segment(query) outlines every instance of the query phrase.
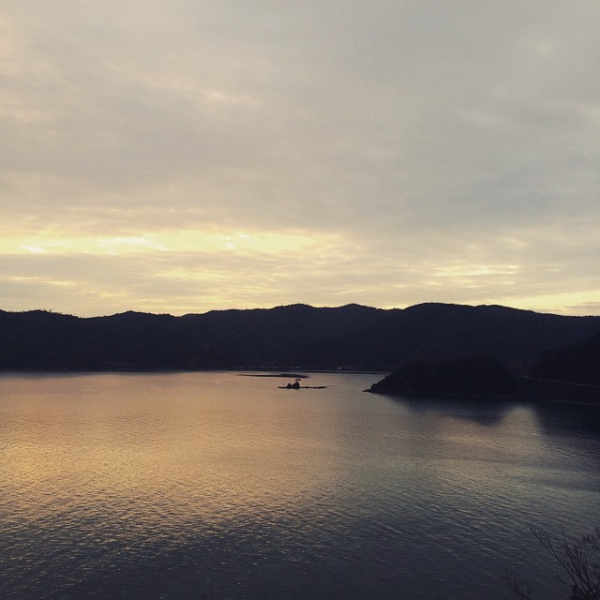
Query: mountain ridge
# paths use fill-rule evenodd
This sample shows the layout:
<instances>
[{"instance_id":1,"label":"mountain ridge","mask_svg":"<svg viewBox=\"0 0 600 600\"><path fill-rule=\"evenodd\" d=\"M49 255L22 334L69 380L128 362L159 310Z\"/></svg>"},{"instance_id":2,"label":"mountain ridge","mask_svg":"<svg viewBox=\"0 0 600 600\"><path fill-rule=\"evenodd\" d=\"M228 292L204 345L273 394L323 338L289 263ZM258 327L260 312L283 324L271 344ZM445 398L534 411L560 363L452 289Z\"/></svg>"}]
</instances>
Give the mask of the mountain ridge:
<instances>
[{"instance_id":1,"label":"mountain ridge","mask_svg":"<svg viewBox=\"0 0 600 600\"><path fill-rule=\"evenodd\" d=\"M81 317L41 310L14 312L0 310L0 370L18 370L213 369L274 369L285 368L389 371L415 360L435 360L483 355L496 357L516 372L525 372L544 354L581 341L600 331L600 316L564 316L494 305L475 306L429 302L403 308L383 309L354 304L337 307L314 307L304 304L283 305L271 308L213 310L205 313L190 313L180 316L129 311L101 317Z\"/></svg>"}]
</instances>

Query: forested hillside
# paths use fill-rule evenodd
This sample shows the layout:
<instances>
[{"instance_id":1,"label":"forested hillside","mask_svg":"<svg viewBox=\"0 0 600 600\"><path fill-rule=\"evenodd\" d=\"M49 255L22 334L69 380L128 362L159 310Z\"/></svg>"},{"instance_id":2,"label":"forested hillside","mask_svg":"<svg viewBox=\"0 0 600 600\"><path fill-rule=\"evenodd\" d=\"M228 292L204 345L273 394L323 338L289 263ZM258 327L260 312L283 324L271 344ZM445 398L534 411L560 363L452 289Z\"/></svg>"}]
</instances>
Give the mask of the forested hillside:
<instances>
[{"instance_id":1,"label":"forested hillside","mask_svg":"<svg viewBox=\"0 0 600 600\"><path fill-rule=\"evenodd\" d=\"M0 311L0 369L88 370L167 369L279 369L284 368L374 370L389 371L415 360L434 360L482 356L496 357L516 372L526 372L543 354L583 340L600 331L600 317L571 317L537 313L496 306L466 306L431 303L418 305L405 309L384 310L355 305L333 308L316 308L304 305L283 306L270 309L216 311L179 317L129 312L106 317L84 318L43 311L17 312Z\"/></svg>"},{"instance_id":2,"label":"forested hillside","mask_svg":"<svg viewBox=\"0 0 600 600\"><path fill-rule=\"evenodd\" d=\"M591 337L582 341L554 351L544 353L538 363L534 367L530 375L544 379L553 379L583 384L600 386L600 334L596 334Z\"/></svg>"}]
</instances>

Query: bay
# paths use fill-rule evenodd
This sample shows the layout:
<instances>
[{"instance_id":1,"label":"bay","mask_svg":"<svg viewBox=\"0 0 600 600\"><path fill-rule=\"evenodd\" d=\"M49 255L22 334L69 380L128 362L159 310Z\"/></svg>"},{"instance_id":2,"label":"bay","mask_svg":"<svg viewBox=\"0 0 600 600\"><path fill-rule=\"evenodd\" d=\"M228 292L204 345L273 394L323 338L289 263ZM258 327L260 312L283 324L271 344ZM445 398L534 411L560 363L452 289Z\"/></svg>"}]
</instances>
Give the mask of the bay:
<instances>
[{"instance_id":1,"label":"bay","mask_svg":"<svg viewBox=\"0 0 600 600\"><path fill-rule=\"evenodd\" d=\"M540 599L566 599L569 590L555 582L552 563L528 530L532 526L582 535L600 523L600 434L596 413L586 408L449 400L412 400L363 393L380 375L315 373L301 383L325 389L280 390L290 379L242 376L234 372L141 374L4 374L0 376L0 595L5 600L158 599L271 600L290 599L510 599L501 577L509 570L531 581Z\"/></svg>"}]
</instances>

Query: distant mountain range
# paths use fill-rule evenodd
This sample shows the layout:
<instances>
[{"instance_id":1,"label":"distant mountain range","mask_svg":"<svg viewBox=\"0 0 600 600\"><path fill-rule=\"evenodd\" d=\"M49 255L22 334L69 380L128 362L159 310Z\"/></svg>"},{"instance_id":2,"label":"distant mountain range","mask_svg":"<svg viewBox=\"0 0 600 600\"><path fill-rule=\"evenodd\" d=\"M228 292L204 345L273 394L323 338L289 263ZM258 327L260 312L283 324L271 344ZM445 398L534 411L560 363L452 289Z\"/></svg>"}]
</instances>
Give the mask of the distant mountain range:
<instances>
[{"instance_id":1,"label":"distant mountain range","mask_svg":"<svg viewBox=\"0 0 600 600\"><path fill-rule=\"evenodd\" d=\"M388 371L417 360L440 360L480 356L490 356L499 359L514 372L527 373L540 357L571 344L577 344L600 332L600 317L573 317L539 313L498 306L471 306L429 303L402 309L383 310L353 304L337 308L316 308L301 304L265 309L214 311L203 314L190 314L179 317L131 312L104 317L84 318L44 311L14 312L0 311L0 369L10 370L272 369L357 370Z\"/></svg>"}]
</instances>

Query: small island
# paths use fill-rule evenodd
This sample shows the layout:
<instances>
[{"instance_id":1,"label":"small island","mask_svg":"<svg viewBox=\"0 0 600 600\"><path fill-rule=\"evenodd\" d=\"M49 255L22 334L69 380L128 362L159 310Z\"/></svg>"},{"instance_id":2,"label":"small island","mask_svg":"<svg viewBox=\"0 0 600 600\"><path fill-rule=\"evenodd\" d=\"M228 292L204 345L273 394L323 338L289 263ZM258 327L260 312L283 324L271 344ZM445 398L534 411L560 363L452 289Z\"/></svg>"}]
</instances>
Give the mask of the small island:
<instances>
[{"instance_id":1,"label":"small island","mask_svg":"<svg viewBox=\"0 0 600 600\"><path fill-rule=\"evenodd\" d=\"M399 368L380 381L372 385L367 391L375 393L423 397L441 396L450 397L471 397L512 398L517 394L517 379L500 360L492 357L474 357L476 358L453 359L434 361L415 361Z\"/></svg>"},{"instance_id":2,"label":"small island","mask_svg":"<svg viewBox=\"0 0 600 600\"><path fill-rule=\"evenodd\" d=\"M492 357L476 357L431 361L421 360L411 362L397 369L365 391L410 397L447 398L512 399L526 402L563 403L600 406L600 386L597 366L600 360L600 334L590 339L545 355L527 374L515 374L499 359Z\"/></svg>"}]
</instances>

